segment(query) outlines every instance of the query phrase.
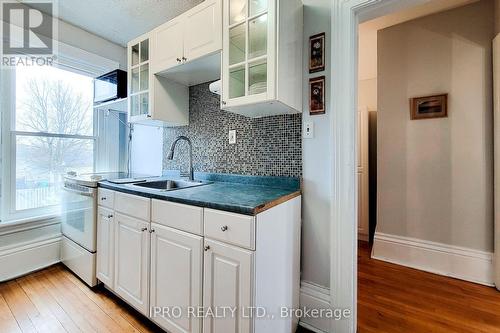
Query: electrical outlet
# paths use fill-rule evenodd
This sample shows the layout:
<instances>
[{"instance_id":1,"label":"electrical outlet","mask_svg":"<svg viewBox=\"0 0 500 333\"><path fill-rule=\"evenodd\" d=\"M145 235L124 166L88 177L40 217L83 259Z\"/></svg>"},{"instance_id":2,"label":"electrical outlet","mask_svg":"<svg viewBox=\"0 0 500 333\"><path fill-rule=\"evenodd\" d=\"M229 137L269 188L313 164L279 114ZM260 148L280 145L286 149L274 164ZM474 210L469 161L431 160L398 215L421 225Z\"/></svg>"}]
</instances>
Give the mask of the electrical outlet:
<instances>
[{"instance_id":1,"label":"electrical outlet","mask_svg":"<svg viewBox=\"0 0 500 333\"><path fill-rule=\"evenodd\" d=\"M236 130L229 130L229 144L235 144L236 142Z\"/></svg>"},{"instance_id":2,"label":"electrical outlet","mask_svg":"<svg viewBox=\"0 0 500 333\"><path fill-rule=\"evenodd\" d=\"M314 125L313 121L307 121L303 123L303 133L302 135L304 139L312 139L314 136Z\"/></svg>"}]
</instances>

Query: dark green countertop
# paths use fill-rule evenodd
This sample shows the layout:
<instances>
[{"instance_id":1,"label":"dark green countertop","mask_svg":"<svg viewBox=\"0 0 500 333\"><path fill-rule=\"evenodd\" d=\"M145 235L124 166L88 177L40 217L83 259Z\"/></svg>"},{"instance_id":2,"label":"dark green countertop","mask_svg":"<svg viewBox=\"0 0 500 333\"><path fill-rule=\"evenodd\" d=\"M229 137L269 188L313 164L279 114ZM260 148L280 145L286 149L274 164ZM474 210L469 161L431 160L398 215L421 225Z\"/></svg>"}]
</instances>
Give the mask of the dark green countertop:
<instances>
[{"instance_id":1,"label":"dark green countertop","mask_svg":"<svg viewBox=\"0 0 500 333\"><path fill-rule=\"evenodd\" d=\"M145 197L214 209L243 214L248 215L255 215L275 205L300 195L300 188L298 179L294 178L290 181L291 178L285 178L281 183L279 177L270 177L268 182L270 186L263 185L266 177L253 177L255 181L252 181L252 177L244 176L243 180L239 182L234 182L214 181L209 184L195 187L169 191L161 191L138 187L127 184L116 184L105 181L99 183L100 187ZM221 181L221 177L201 177L211 181L216 179Z\"/></svg>"}]
</instances>

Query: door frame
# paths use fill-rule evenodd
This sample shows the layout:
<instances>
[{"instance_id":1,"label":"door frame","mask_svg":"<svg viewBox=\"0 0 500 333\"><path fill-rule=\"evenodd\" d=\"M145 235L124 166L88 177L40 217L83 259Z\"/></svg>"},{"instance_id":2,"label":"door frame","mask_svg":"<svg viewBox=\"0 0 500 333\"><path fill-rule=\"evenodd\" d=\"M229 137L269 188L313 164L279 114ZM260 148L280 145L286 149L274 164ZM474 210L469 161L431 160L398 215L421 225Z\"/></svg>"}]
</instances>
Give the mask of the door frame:
<instances>
[{"instance_id":1,"label":"door frame","mask_svg":"<svg viewBox=\"0 0 500 333\"><path fill-rule=\"evenodd\" d=\"M351 309L351 315L341 320L332 320L330 332L341 333L356 333L357 321L357 180L356 174L357 108L358 24L362 22L410 7L428 2L428 0L330 0L332 5L331 44L331 65L330 109L333 114L330 118L331 140L333 155L331 174L331 183L332 203L330 211L331 226L330 231L330 302L332 309Z\"/></svg>"}]
</instances>

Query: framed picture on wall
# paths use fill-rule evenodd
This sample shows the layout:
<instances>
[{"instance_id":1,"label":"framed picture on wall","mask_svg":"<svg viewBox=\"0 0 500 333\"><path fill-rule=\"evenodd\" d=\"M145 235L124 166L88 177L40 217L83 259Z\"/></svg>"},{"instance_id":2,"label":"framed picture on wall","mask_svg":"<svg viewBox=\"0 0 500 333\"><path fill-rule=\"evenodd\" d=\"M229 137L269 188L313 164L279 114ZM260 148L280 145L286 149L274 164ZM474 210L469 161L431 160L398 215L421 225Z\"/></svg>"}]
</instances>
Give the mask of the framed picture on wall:
<instances>
[{"instance_id":1,"label":"framed picture on wall","mask_svg":"<svg viewBox=\"0 0 500 333\"><path fill-rule=\"evenodd\" d=\"M410 98L410 116L411 120L427 119L436 118L442 118L448 116L447 104L447 100L448 94L441 94L437 95L418 97Z\"/></svg>"},{"instance_id":2,"label":"framed picture on wall","mask_svg":"<svg viewBox=\"0 0 500 333\"><path fill-rule=\"evenodd\" d=\"M325 32L317 34L310 37L309 44L309 73L313 73L325 70Z\"/></svg>"},{"instance_id":3,"label":"framed picture on wall","mask_svg":"<svg viewBox=\"0 0 500 333\"><path fill-rule=\"evenodd\" d=\"M318 77L309 79L309 109L310 115L325 114L326 110L325 105L325 76Z\"/></svg>"}]
</instances>

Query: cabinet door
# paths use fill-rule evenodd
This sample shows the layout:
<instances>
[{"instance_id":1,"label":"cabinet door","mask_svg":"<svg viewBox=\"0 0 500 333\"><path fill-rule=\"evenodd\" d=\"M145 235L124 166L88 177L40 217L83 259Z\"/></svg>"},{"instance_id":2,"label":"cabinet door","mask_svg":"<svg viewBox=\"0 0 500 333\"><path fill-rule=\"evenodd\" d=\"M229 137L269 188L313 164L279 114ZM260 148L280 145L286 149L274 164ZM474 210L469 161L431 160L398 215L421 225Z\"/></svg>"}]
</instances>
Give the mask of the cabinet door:
<instances>
[{"instance_id":1,"label":"cabinet door","mask_svg":"<svg viewBox=\"0 0 500 333\"><path fill-rule=\"evenodd\" d=\"M149 264L150 242L149 223L138 219L132 218L115 212L115 270L114 289L116 293L143 314L147 315L149 311L148 302L148 274Z\"/></svg>"},{"instance_id":2,"label":"cabinet door","mask_svg":"<svg viewBox=\"0 0 500 333\"><path fill-rule=\"evenodd\" d=\"M153 31L153 42L152 65L153 73L155 74L180 64L184 55L183 51L184 47L183 35L184 31L184 22L181 16L170 21L160 26Z\"/></svg>"},{"instance_id":3,"label":"cabinet door","mask_svg":"<svg viewBox=\"0 0 500 333\"><path fill-rule=\"evenodd\" d=\"M114 276L114 222L113 211L106 208L100 207L98 208L97 227L97 278L106 285L112 289L114 288L113 282Z\"/></svg>"},{"instance_id":4,"label":"cabinet door","mask_svg":"<svg viewBox=\"0 0 500 333\"><path fill-rule=\"evenodd\" d=\"M204 272L204 308L221 309L225 307L235 308L238 310L233 317L228 311L227 316L219 317L215 317L207 316L204 320L204 333L217 333L222 332L247 333L252 332L252 323L248 316L249 307L254 305L252 303L253 252L214 241L205 239ZM245 311L246 318L242 317L242 311Z\"/></svg>"},{"instance_id":5,"label":"cabinet door","mask_svg":"<svg viewBox=\"0 0 500 333\"><path fill-rule=\"evenodd\" d=\"M251 104L268 100L274 98L275 78L275 56L276 48L275 43L276 25L275 21L276 1L260 0L228 0L223 3L223 60L222 64L223 88L223 106L231 107Z\"/></svg>"},{"instance_id":6,"label":"cabinet door","mask_svg":"<svg viewBox=\"0 0 500 333\"><path fill-rule=\"evenodd\" d=\"M184 46L184 53L185 61L193 60L197 58L217 51L222 48L222 15L221 0L208 0L188 11L185 15Z\"/></svg>"},{"instance_id":7,"label":"cabinet door","mask_svg":"<svg viewBox=\"0 0 500 333\"><path fill-rule=\"evenodd\" d=\"M202 325L201 318L188 317L187 307L202 307L202 272L203 238L199 236L156 224L152 224L151 251L151 307L158 307L164 309L173 309L178 306L182 311L182 317L178 318L162 314L152 315L152 320L165 330L172 333L201 332Z\"/></svg>"},{"instance_id":8,"label":"cabinet door","mask_svg":"<svg viewBox=\"0 0 500 333\"><path fill-rule=\"evenodd\" d=\"M149 35L145 36L142 36L128 43L128 97L129 119L133 121L146 118L151 115L150 104L150 88L151 84L150 65L150 40Z\"/></svg>"}]
</instances>

